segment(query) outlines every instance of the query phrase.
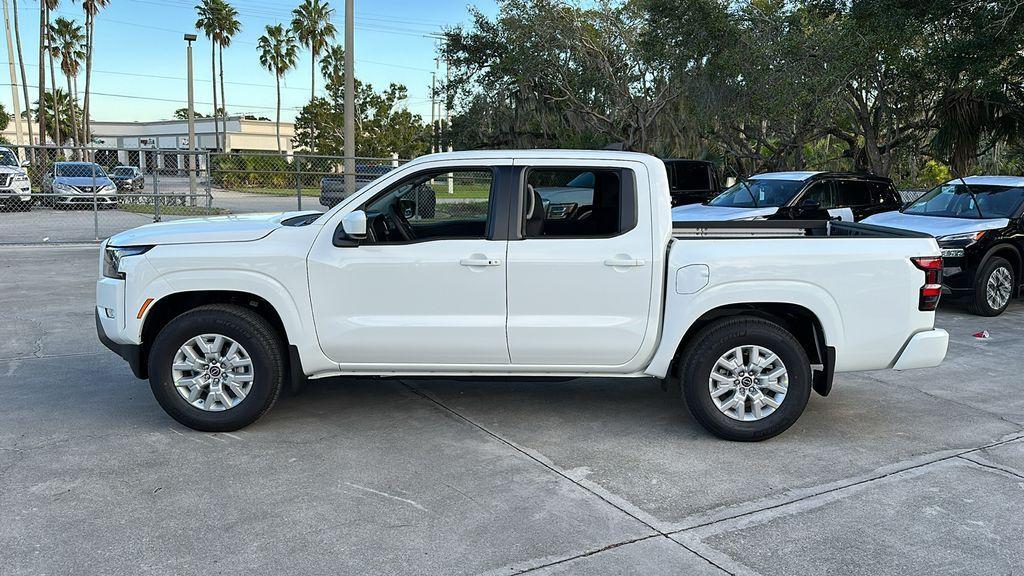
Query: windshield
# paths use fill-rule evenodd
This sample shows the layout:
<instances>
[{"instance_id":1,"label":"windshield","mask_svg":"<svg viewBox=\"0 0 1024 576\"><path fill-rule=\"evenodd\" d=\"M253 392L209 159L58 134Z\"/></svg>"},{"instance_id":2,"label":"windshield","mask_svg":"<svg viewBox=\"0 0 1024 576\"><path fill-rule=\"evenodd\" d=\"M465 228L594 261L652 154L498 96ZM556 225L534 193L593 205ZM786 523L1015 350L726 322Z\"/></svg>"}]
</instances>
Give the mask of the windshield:
<instances>
[{"instance_id":1,"label":"windshield","mask_svg":"<svg viewBox=\"0 0 1024 576\"><path fill-rule=\"evenodd\" d=\"M780 207L789 202L800 190L803 186L803 181L764 179L753 179L745 182L739 182L708 202L708 205L726 207Z\"/></svg>"},{"instance_id":2,"label":"windshield","mask_svg":"<svg viewBox=\"0 0 1024 576\"><path fill-rule=\"evenodd\" d=\"M128 167L118 167L113 170L113 174L119 176L132 176L134 172L132 168Z\"/></svg>"},{"instance_id":3,"label":"windshield","mask_svg":"<svg viewBox=\"0 0 1024 576\"><path fill-rule=\"evenodd\" d=\"M107 177L102 168L96 164L75 164L61 163L56 165L56 173L58 177L92 177L95 173L95 177L100 178Z\"/></svg>"},{"instance_id":4,"label":"windshield","mask_svg":"<svg viewBox=\"0 0 1024 576\"><path fill-rule=\"evenodd\" d=\"M0 165L5 166L16 167L20 167L20 163L17 158L10 150L4 149L0 149Z\"/></svg>"},{"instance_id":5,"label":"windshield","mask_svg":"<svg viewBox=\"0 0 1024 576\"><path fill-rule=\"evenodd\" d=\"M943 217L970 218L990 218L1011 217L1015 215L1024 200L1024 188L1020 187L976 184L968 187L960 183L948 183L939 186L926 193L903 210L904 213ZM971 192L975 193L973 198Z\"/></svg>"}]
</instances>

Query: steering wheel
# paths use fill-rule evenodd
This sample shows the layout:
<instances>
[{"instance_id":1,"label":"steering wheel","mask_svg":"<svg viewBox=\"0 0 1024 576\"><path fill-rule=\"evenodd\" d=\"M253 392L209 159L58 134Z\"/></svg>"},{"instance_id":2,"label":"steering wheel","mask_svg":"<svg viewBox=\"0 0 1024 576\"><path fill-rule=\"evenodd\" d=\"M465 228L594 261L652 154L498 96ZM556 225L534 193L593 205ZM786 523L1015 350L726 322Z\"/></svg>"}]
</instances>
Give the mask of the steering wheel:
<instances>
[{"instance_id":1,"label":"steering wheel","mask_svg":"<svg viewBox=\"0 0 1024 576\"><path fill-rule=\"evenodd\" d=\"M416 239L416 235L408 221L400 211L399 206L400 203L396 201L390 204L387 211L386 218L392 225L404 241L412 241Z\"/></svg>"}]
</instances>

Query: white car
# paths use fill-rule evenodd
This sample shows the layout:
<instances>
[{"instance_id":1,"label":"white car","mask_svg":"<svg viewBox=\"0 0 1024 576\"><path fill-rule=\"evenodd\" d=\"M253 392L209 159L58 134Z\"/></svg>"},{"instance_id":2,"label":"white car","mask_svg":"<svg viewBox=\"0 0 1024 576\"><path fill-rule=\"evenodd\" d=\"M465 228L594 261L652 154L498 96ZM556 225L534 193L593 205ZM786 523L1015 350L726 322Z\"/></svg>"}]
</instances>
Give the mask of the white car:
<instances>
[{"instance_id":1,"label":"white car","mask_svg":"<svg viewBox=\"0 0 1024 576\"><path fill-rule=\"evenodd\" d=\"M827 396L835 372L931 367L940 363L946 352L948 333L933 326L941 261L936 240L921 234L841 222L672 223L665 163L645 154L607 151L530 150L443 153L421 157L385 175L326 212L216 217L151 224L115 235L102 245L98 271L96 317L100 340L128 361L137 377L148 378L160 405L179 422L198 430L227 431L251 424L271 407L286 383L341 375L406 376L655 377L679 386L694 417L714 434L733 440L762 440L784 431L802 414L812 390ZM590 192L570 218L549 219L537 188L592 173ZM432 218L417 217L409 195L426 181L450 178L454 194L438 201Z\"/></svg>"},{"instance_id":2,"label":"white car","mask_svg":"<svg viewBox=\"0 0 1024 576\"><path fill-rule=\"evenodd\" d=\"M0 212L9 210L24 211L29 210L32 204L32 197L30 180L16 154L8 148L0 147Z\"/></svg>"}]
</instances>

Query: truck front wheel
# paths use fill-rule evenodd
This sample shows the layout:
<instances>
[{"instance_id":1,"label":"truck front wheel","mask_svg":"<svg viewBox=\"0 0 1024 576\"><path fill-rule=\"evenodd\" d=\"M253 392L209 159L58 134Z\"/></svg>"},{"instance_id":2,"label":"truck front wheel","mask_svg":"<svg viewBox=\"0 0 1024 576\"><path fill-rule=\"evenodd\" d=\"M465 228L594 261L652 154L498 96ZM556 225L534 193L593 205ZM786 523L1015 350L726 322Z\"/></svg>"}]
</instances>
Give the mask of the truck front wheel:
<instances>
[{"instance_id":1,"label":"truck front wheel","mask_svg":"<svg viewBox=\"0 0 1024 576\"><path fill-rule=\"evenodd\" d=\"M210 432L234 431L253 423L271 408L279 395L284 380L285 364L281 339L267 320L249 309L235 305L213 304L198 307L176 317L161 329L154 341L149 356L149 369L151 389L160 405L172 418L192 429Z\"/></svg>"},{"instance_id":2,"label":"truck front wheel","mask_svg":"<svg viewBox=\"0 0 1024 576\"><path fill-rule=\"evenodd\" d=\"M724 439L738 441L760 441L776 436L790 427L799 417L807 404L811 389L810 363L803 347L785 328L773 322L756 317L738 316L718 320L701 329L686 348L679 364L683 395L690 413L706 429Z\"/></svg>"}]
</instances>

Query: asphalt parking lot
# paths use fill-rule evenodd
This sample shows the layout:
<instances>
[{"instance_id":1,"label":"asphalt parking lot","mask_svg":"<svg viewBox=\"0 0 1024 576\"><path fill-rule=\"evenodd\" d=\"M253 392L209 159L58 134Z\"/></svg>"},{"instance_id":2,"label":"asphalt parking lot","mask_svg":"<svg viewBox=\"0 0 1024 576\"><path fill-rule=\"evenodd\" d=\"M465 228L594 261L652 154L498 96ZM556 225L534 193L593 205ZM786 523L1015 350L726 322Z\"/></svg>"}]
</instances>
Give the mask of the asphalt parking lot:
<instances>
[{"instance_id":1,"label":"asphalt parking lot","mask_svg":"<svg viewBox=\"0 0 1024 576\"><path fill-rule=\"evenodd\" d=\"M1024 393L1024 304L1015 301L1001 318L978 318L954 306L943 306L937 323L953 335L949 355L940 368L901 373L881 372L839 375L830 398L813 397L801 421L780 437L758 444L728 443L711 437L692 420L679 400L663 392L655 381L579 380L560 382L333 379L314 382L300 396L286 397L259 423L233 434L206 434L183 428L163 413L142 381L95 339L93 316L96 247L0 247L0 574L605 574L1024 574ZM988 329L989 340L971 336Z\"/></svg>"}]
</instances>

